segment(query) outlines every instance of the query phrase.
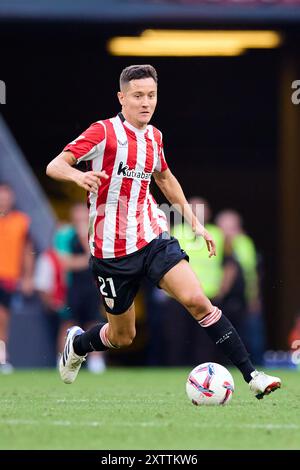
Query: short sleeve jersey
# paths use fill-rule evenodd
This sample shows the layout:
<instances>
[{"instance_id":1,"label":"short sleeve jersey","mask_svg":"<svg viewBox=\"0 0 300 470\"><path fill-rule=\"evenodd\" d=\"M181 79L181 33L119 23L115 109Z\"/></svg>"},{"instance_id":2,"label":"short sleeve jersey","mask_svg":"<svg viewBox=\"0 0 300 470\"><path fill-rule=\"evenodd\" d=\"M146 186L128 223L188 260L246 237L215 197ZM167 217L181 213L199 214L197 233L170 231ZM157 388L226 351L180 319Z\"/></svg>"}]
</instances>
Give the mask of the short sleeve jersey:
<instances>
[{"instance_id":1,"label":"short sleeve jersey","mask_svg":"<svg viewBox=\"0 0 300 470\"><path fill-rule=\"evenodd\" d=\"M161 233L168 230L168 226L165 214L158 207L149 189L151 178L154 171L163 172L168 168L164 154L161 132L152 125L148 125L143 131L134 127L120 114L113 118L94 123L76 139L65 147L64 151L71 151L78 162L87 160L90 170L99 171L105 170L109 178L103 179L97 194L88 193L89 216L89 243L92 255L99 258L115 258L130 254L144 247Z\"/></svg>"}]
</instances>

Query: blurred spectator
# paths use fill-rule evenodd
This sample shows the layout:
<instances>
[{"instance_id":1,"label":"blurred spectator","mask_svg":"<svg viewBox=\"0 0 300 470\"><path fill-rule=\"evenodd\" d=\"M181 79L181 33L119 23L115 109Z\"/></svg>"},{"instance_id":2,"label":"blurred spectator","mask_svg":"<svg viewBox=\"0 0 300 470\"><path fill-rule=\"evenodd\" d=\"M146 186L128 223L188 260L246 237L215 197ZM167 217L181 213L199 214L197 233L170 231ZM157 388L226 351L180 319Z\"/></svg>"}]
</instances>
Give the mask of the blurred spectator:
<instances>
[{"instance_id":1,"label":"blurred spectator","mask_svg":"<svg viewBox=\"0 0 300 470\"><path fill-rule=\"evenodd\" d=\"M216 220L217 225L222 229L225 237L225 245L229 258L227 258L227 268L225 271L226 276L223 282L227 283L231 280L231 285L232 289L229 293L229 299L232 304L233 298L238 299L237 290L242 293L242 276L245 284L245 303L246 315L244 318L244 326L236 325L240 329L253 360L255 364L262 364L265 344L264 331L264 325L262 313L259 276L258 277L257 255L255 245L253 241L243 230L242 217L235 211L230 209L222 211L217 215ZM236 322L238 322L238 311L242 317L243 307L243 301L240 295L240 302L236 306ZM234 310L228 303L226 308ZM229 311L225 313L229 315ZM239 265L241 269L239 272Z\"/></svg>"},{"instance_id":2,"label":"blurred spectator","mask_svg":"<svg viewBox=\"0 0 300 470\"><path fill-rule=\"evenodd\" d=\"M214 301L231 321L245 342L246 319L247 311L246 293L245 282L242 268L235 255L231 238L225 237L224 244L223 273L222 280L218 294L215 298Z\"/></svg>"},{"instance_id":3,"label":"blurred spectator","mask_svg":"<svg viewBox=\"0 0 300 470\"><path fill-rule=\"evenodd\" d=\"M299 314L295 317L293 325L289 333L288 339L289 345L289 346L292 350L294 349L298 349L300 346L300 314L298 313Z\"/></svg>"},{"instance_id":4,"label":"blurred spectator","mask_svg":"<svg viewBox=\"0 0 300 470\"><path fill-rule=\"evenodd\" d=\"M1 346L0 351L0 370L4 373L8 373L12 371L12 367L7 359L6 346L8 338L8 333L10 309L12 296L18 291L26 296L30 296L33 291L33 275L34 259L32 242L29 237L30 218L22 212L14 209L15 197L13 190L8 184L0 184L0 342Z\"/></svg>"},{"instance_id":5,"label":"blurred spectator","mask_svg":"<svg viewBox=\"0 0 300 470\"><path fill-rule=\"evenodd\" d=\"M62 351L64 345L66 330L72 326L79 325L84 329L88 329L99 321L100 315L100 295L95 284L89 265L90 252L88 244L88 211L86 205L82 203L78 203L73 206L70 213L71 221L71 226L65 227L57 232L55 245L61 261L65 270L68 274L67 281L66 308L60 311L61 322L58 335L58 350ZM87 364L88 368L91 372L98 373L105 371L104 355L100 352L94 352L89 354Z\"/></svg>"},{"instance_id":6,"label":"blurred spectator","mask_svg":"<svg viewBox=\"0 0 300 470\"><path fill-rule=\"evenodd\" d=\"M195 237L194 233L190 225L186 223L175 225L172 234L179 240L181 248L187 252L189 256L189 262L193 270L196 274L201 283L203 289L206 296L211 300L218 296L219 290L221 285L223 274L223 267L222 267L224 252L224 237L221 229L210 222L211 218L211 209L208 203L205 199L198 197L191 197L188 201L191 206L193 211L198 217L203 218L203 226L210 232L216 243L217 251L217 256L210 258L208 257L204 239L199 237Z\"/></svg>"},{"instance_id":7,"label":"blurred spectator","mask_svg":"<svg viewBox=\"0 0 300 470\"><path fill-rule=\"evenodd\" d=\"M57 252L54 248L50 248L38 256L36 264L34 280L35 288L39 295L45 310L47 317L47 328L51 329L52 335L56 340L59 320L60 317L66 308L66 301L67 289L64 266Z\"/></svg>"},{"instance_id":8,"label":"blurred spectator","mask_svg":"<svg viewBox=\"0 0 300 470\"><path fill-rule=\"evenodd\" d=\"M227 241L232 244L234 252L243 270L246 284L246 293L249 310L257 310L260 306L259 290L257 270L257 255L255 245L252 239L244 232L242 218L235 210L224 210L217 215L216 220L217 225L221 228Z\"/></svg>"}]
</instances>

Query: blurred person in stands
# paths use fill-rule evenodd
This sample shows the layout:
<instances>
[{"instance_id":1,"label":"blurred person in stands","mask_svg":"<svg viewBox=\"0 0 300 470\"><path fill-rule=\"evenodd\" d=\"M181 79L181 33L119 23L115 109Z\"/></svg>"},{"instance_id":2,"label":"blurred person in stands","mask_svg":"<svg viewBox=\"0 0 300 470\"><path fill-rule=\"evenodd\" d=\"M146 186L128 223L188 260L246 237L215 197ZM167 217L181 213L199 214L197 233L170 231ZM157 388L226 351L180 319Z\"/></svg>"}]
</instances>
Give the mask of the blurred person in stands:
<instances>
[{"instance_id":1,"label":"blurred person in stands","mask_svg":"<svg viewBox=\"0 0 300 470\"><path fill-rule=\"evenodd\" d=\"M42 302L44 312L47 317L48 327L52 332L54 344L57 342L57 334L60 316L63 315L67 307L66 302L67 291L66 276L63 264L55 247L50 247L38 256L35 268L34 279L34 286Z\"/></svg>"},{"instance_id":2,"label":"blurred person in stands","mask_svg":"<svg viewBox=\"0 0 300 470\"><path fill-rule=\"evenodd\" d=\"M29 233L30 219L26 214L18 210L14 209L15 199L15 195L13 190L8 184L2 183L0 186L0 372L8 373L13 370L12 365L8 362L7 347L9 326L10 306L13 294L18 291L27 297L33 293L33 275L34 259L32 242L29 237Z\"/></svg>"},{"instance_id":3,"label":"blurred person in stands","mask_svg":"<svg viewBox=\"0 0 300 470\"><path fill-rule=\"evenodd\" d=\"M289 331L288 340L289 346L292 350L299 349L300 347L300 313L298 313L295 318L291 330Z\"/></svg>"},{"instance_id":4,"label":"blurred person in stands","mask_svg":"<svg viewBox=\"0 0 300 470\"><path fill-rule=\"evenodd\" d=\"M231 209L220 212L215 219L217 224L223 232L225 237L225 272L220 300L225 311L231 311L234 316L230 318L240 330L250 351L254 361L258 365L262 364L265 344L264 321L263 323L261 292L258 265L258 258L255 245L250 236L244 232L242 218L239 213Z\"/></svg>"},{"instance_id":5,"label":"blurred person in stands","mask_svg":"<svg viewBox=\"0 0 300 470\"><path fill-rule=\"evenodd\" d=\"M142 280L146 277L184 305L198 323L206 332L224 354L228 356L240 371L258 400L281 386L281 379L256 371L237 332L224 314L205 296L197 278L189 264L187 255L174 237L170 237L166 217L158 207L149 190L150 182L153 174L156 183L170 203L178 207L188 223L192 226L196 236L204 237L210 258L216 255L215 241L191 210L180 184L169 168L164 155L161 131L149 124L157 104L157 71L149 64L127 66L120 75L120 90L117 95L122 109L117 116L96 122L70 143L47 165L47 175L61 181L71 181L88 191L89 211L89 241L92 269L102 295L108 321L85 331L76 325L69 331L59 367L61 378L65 383L73 383L87 354L95 350L117 349L131 344L136 334L134 301ZM73 167L77 162L87 161L88 171L83 172Z\"/></svg>"},{"instance_id":6,"label":"blurred person in stands","mask_svg":"<svg viewBox=\"0 0 300 470\"><path fill-rule=\"evenodd\" d=\"M62 320L59 331L58 350L62 351L64 346L66 330L77 324L81 325L83 329L89 329L97 324L101 318L101 306L100 297L90 268L89 267L90 251L88 243L88 232L89 214L85 203L76 203L71 209L70 213L71 225L69 234L66 234L66 242L64 248L62 245L58 250L65 269L68 273L67 286L67 308L63 310L61 318ZM99 351L94 351L88 356L87 365L88 369L94 373L102 373L105 369L105 363L103 353Z\"/></svg>"},{"instance_id":7,"label":"blurred person in stands","mask_svg":"<svg viewBox=\"0 0 300 470\"><path fill-rule=\"evenodd\" d=\"M84 328L90 328L101 319L99 295L89 267L89 253L87 249L87 233L88 211L86 205L82 203L76 203L70 210L71 224L65 224L58 228L54 236L53 247L41 255L38 260L35 278L35 284L43 302L48 309L48 313L57 313L59 320L59 324L57 340L57 350L62 351L64 343L66 331L76 324L80 324ZM89 355L87 363L88 370L94 373L102 373L106 367L102 352L94 352Z\"/></svg>"},{"instance_id":8,"label":"blurred person in stands","mask_svg":"<svg viewBox=\"0 0 300 470\"><path fill-rule=\"evenodd\" d=\"M223 275L223 271L222 267L224 252L224 237L221 229L211 222L211 209L208 201L203 198L197 197L191 197L188 201L194 214L198 213L198 217L203 220L206 230L211 234L215 241L217 248L217 256L209 259L206 254L204 240L196 237L191 227L187 223L174 224L173 234L180 242L181 247L189 254L189 262L193 270L196 274L201 284L205 294L211 301L218 297Z\"/></svg>"}]
</instances>

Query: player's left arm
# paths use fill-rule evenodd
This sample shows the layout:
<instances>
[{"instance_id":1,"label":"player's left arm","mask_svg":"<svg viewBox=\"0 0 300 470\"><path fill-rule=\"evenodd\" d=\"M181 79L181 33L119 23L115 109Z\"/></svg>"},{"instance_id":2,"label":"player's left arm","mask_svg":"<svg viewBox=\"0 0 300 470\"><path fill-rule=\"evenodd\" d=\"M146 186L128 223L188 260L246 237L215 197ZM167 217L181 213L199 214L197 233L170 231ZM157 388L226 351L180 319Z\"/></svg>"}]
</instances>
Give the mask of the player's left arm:
<instances>
[{"instance_id":1,"label":"player's left arm","mask_svg":"<svg viewBox=\"0 0 300 470\"><path fill-rule=\"evenodd\" d=\"M209 253L209 257L216 255L216 247L215 242L210 234L198 220L187 201L181 186L177 179L172 173L168 167L165 171L154 171L153 175L156 183L169 202L183 215L185 219L191 226L196 235L201 236L205 239L207 247Z\"/></svg>"}]
</instances>

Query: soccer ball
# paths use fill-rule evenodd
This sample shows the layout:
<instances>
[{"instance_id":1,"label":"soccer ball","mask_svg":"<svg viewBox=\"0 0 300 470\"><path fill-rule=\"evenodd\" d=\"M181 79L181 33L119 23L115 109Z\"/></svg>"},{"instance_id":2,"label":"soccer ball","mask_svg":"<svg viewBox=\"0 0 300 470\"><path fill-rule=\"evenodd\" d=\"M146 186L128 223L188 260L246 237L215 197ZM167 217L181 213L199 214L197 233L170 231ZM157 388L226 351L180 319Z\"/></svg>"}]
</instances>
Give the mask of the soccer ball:
<instances>
[{"instance_id":1,"label":"soccer ball","mask_svg":"<svg viewBox=\"0 0 300 470\"><path fill-rule=\"evenodd\" d=\"M231 374L226 368L219 364L210 362L199 365L192 370L189 375L186 384L186 392L188 397L194 405L223 405L228 404L232 397L234 390L234 382Z\"/></svg>"}]
</instances>

